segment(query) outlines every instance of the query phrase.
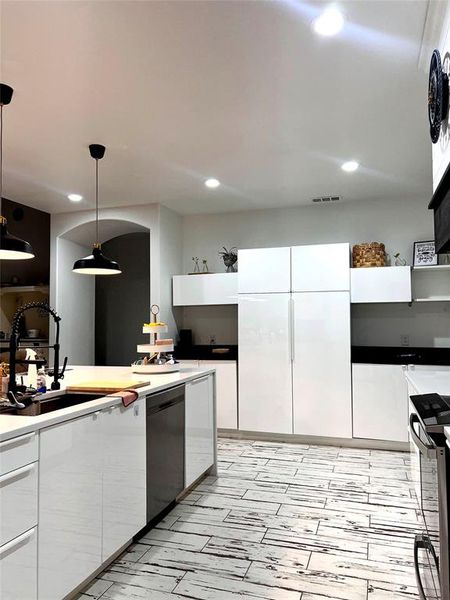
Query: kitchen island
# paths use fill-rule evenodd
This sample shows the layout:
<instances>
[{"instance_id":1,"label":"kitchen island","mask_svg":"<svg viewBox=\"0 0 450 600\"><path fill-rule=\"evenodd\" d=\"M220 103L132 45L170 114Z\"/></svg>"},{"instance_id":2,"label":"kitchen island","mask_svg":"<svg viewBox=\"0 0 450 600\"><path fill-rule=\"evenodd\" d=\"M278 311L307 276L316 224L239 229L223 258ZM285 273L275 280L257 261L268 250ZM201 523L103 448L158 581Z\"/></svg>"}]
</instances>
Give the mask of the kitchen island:
<instances>
[{"instance_id":1,"label":"kitchen island","mask_svg":"<svg viewBox=\"0 0 450 600\"><path fill-rule=\"evenodd\" d=\"M74 593L121 552L139 532L149 526L149 503L161 500L161 489L167 485L167 472L173 471L172 456L151 442L158 436L165 441L158 428L162 424L168 432L166 448L178 447L178 486L170 501L180 499L188 488L207 473L214 474L216 467L216 422L214 369L182 369L179 373L135 376L125 367L74 367L67 371L63 384L68 387L92 380L126 380L127 386L146 380L148 384L138 388L139 398L126 408L118 396L106 396L38 416L0 415L0 503L2 507L0 529L0 597L10 600L61 600ZM174 393L182 394L173 429L170 413L161 412L174 404L163 400ZM162 416L152 421L154 413ZM175 439L172 429L178 432Z\"/></svg>"},{"instance_id":2,"label":"kitchen island","mask_svg":"<svg viewBox=\"0 0 450 600\"><path fill-rule=\"evenodd\" d=\"M202 376L216 372L211 368L183 368L178 372L166 374L142 375L134 375L129 367L68 366L64 378L61 382L61 390L54 392L48 392L45 396L57 395L63 392L66 388L84 381L91 381L97 379L110 380L128 380L130 386L137 382L149 381L148 385L138 388L139 398L182 384ZM122 399L109 395L81 404L33 417L9 415L0 415L0 442L21 435L76 417L119 404ZM51 378L48 378L49 390Z\"/></svg>"}]
</instances>

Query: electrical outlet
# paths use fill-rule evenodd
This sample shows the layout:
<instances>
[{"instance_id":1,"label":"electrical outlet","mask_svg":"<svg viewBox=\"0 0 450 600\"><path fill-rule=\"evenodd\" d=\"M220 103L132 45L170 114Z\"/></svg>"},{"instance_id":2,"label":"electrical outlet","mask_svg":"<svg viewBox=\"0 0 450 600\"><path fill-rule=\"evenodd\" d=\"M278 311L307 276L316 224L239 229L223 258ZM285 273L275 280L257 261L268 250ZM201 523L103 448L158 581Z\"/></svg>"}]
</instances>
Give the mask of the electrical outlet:
<instances>
[{"instance_id":1,"label":"electrical outlet","mask_svg":"<svg viewBox=\"0 0 450 600\"><path fill-rule=\"evenodd\" d=\"M409 336L408 334L403 334L400 336L401 340L401 346L408 346L410 345L410 341Z\"/></svg>"},{"instance_id":2,"label":"electrical outlet","mask_svg":"<svg viewBox=\"0 0 450 600\"><path fill-rule=\"evenodd\" d=\"M210 336L210 345L215 345L216 343L216 336L217 335L213 334L211 335Z\"/></svg>"}]
</instances>

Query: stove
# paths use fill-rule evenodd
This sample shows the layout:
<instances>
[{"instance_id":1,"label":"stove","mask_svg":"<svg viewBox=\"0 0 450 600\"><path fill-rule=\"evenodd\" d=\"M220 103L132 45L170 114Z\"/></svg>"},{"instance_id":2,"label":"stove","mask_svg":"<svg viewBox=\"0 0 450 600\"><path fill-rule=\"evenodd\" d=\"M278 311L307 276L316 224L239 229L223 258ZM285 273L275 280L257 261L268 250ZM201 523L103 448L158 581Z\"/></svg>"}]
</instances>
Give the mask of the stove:
<instances>
[{"instance_id":1,"label":"stove","mask_svg":"<svg viewBox=\"0 0 450 600\"><path fill-rule=\"evenodd\" d=\"M423 520L422 531L415 536L414 549L414 563L420 600L450 600L449 531L448 515L449 511L449 501L448 486L450 482L450 460L443 427L450 425L450 397L436 394L425 394L410 396L410 416L409 425L411 452L411 472L416 496Z\"/></svg>"}]
</instances>

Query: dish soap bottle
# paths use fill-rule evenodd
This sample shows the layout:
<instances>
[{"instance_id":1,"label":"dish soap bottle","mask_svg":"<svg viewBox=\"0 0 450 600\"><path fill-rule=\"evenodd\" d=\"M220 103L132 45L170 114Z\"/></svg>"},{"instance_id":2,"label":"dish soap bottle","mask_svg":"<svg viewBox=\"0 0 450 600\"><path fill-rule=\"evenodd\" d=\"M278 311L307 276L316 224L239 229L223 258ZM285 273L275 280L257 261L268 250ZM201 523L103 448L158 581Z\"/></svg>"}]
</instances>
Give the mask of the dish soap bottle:
<instances>
[{"instance_id":1,"label":"dish soap bottle","mask_svg":"<svg viewBox=\"0 0 450 600\"><path fill-rule=\"evenodd\" d=\"M46 377L45 373L44 368L40 368L37 373L37 384L36 388L38 392L43 393L47 391L46 381Z\"/></svg>"}]
</instances>

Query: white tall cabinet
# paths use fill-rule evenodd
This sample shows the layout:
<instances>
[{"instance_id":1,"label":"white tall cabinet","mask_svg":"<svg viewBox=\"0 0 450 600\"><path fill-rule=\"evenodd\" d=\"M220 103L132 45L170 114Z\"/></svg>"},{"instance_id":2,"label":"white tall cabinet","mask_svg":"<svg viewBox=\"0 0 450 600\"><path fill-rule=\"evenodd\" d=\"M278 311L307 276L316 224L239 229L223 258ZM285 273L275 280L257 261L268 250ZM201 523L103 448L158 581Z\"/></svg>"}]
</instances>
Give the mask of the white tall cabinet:
<instances>
[{"instance_id":1,"label":"white tall cabinet","mask_svg":"<svg viewBox=\"0 0 450 600\"><path fill-rule=\"evenodd\" d=\"M239 423L239 430L279 433L292 433L291 343L290 293L269 293L267 294L240 294L239 299Z\"/></svg>"},{"instance_id":2,"label":"white tall cabinet","mask_svg":"<svg viewBox=\"0 0 450 600\"><path fill-rule=\"evenodd\" d=\"M278 433L292 433L301 435L352 438L350 310L350 249L348 243L255 250L242 250L239 254L239 429L257 432Z\"/></svg>"},{"instance_id":3,"label":"white tall cabinet","mask_svg":"<svg viewBox=\"0 0 450 600\"><path fill-rule=\"evenodd\" d=\"M351 365L350 328L350 309L349 292L339 291L321 292L293 293L294 348L293 359L293 397L294 433L304 435L352 438Z\"/></svg>"}]
</instances>

